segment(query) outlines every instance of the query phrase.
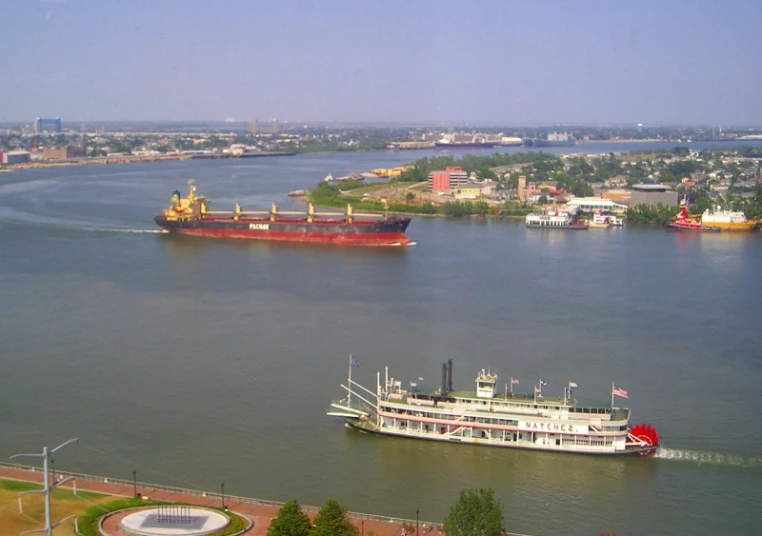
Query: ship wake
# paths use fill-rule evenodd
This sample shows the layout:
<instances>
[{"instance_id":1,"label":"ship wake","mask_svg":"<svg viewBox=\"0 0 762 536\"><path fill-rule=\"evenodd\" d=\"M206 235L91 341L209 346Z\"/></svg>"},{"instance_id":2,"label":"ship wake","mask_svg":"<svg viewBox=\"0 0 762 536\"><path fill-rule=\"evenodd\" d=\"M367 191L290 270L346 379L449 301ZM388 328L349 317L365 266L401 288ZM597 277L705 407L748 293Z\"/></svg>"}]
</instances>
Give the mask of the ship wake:
<instances>
[{"instance_id":1,"label":"ship wake","mask_svg":"<svg viewBox=\"0 0 762 536\"><path fill-rule=\"evenodd\" d=\"M78 228L78 230L89 232L114 233L142 234L164 234L169 232L163 229L132 229L110 228L87 227L85 228Z\"/></svg>"},{"instance_id":2,"label":"ship wake","mask_svg":"<svg viewBox=\"0 0 762 536\"><path fill-rule=\"evenodd\" d=\"M688 462L699 464L703 464L720 465L742 467L762 467L762 458L744 456L733 454L726 454L714 452L682 449L673 449L660 447L655 455L656 458L668 460Z\"/></svg>"}]
</instances>

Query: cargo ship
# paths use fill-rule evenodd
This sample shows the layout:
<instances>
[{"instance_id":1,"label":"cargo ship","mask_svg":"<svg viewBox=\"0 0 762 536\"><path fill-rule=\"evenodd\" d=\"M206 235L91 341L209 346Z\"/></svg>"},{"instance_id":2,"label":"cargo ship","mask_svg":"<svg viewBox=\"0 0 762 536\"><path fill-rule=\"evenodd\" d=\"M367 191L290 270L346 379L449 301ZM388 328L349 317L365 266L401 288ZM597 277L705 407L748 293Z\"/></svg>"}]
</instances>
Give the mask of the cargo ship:
<instances>
[{"instance_id":1,"label":"cargo ship","mask_svg":"<svg viewBox=\"0 0 762 536\"><path fill-rule=\"evenodd\" d=\"M660 436L654 428L646 424L630 425L631 410L615 406L615 397L628 398L628 392L612 384L611 402L587 403L578 400L572 396L577 385L573 381L564 387L563 397L549 397L542 394L547 382L541 380L529 394L515 394L512 387L520 382L512 377L503 390L498 387L498 375L481 369L475 379L476 391L454 391L452 387L452 360L442 364L441 388L432 392L423 392L418 387L423 378L408 382L390 378L387 366L383 379L378 371L376 389L368 389L352 379L352 367L360 365L350 357L349 377L344 388L347 396L332 403L327 413L344 419L346 426L364 432L409 438L455 443L559 452L604 455L653 455L660 446Z\"/></svg>"},{"instance_id":2,"label":"cargo ship","mask_svg":"<svg viewBox=\"0 0 762 536\"><path fill-rule=\"evenodd\" d=\"M713 209L708 209L701 215L701 223L708 228L716 228L723 231L740 231L742 232L754 230L758 224L757 220L748 220L744 213L725 210L718 206Z\"/></svg>"},{"instance_id":3,"label":"cargo ship","mask_svg":"<svg viewBox=\"0 0 762 536\"><path fill-rule=\"evenodd\" d=\"M463 142L451 141L445 139L435 142L435 149L483 149L496 147L499 143L495 142L479 141Z\"/></svg>"},{"instance_id":4,"label":"cargo ship","mask_svg":"<svg viewBox=\"0 0 762 536\"><path fill-rule=\"evenodd\" d=\"M542 147L559 147L572 146L576 144L576 139L568 133L563 133L551 132L547 138L524 138L523 142L525 146Z\"/></svg>"},{"instance_id":5,"label":"cargo ship","mask_svg":"<svg viewBox=\"0 0 762 536\"><path fill-rule=\"evenodd\" d=\"M244 211L239 203L235 204L235 211L209 211L211 201L197 194L195 184L191 179L188 197L182 197L179 191L174 192L168 208L154 218L161 228L172 233L203 237L346 245L369 246L405 246L414 244L404 233L412 219L383 215L354 213L350 204L345 213L317 213L310 202L307 212L280 212L273 202L270 211Z\"/></svg>"}]
</instances>

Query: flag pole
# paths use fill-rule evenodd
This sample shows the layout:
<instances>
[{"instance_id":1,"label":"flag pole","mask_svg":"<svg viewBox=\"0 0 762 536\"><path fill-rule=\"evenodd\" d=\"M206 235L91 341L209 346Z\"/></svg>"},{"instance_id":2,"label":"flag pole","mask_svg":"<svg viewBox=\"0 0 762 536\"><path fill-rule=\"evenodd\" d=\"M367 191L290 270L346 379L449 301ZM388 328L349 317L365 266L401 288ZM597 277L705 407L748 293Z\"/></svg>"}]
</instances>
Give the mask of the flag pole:
<instances>
[{"instance_id":1,"label":"flag pole","mask_svg":"<svg viewBox=\"0 0 762 536\"><path fill-rule=\"evenodd\" d=\"M347 406L351 408L351 395L352 391L351 390L352 386L351 382L352 362L352 354L349 354L348 371L348 387Z\"/></svg>"},{"instance_id":2,"label":"flag pole","mask_svg":"<svg viewBox=\"0 0 762 536\"><path fill-rule=\"evenodd\" d=\"M512 376L510 379L510 393L512 396L513 392L513 382L514 380Z\"/></svg>"},{"instance_id":3,"label":"flag pole","mask_svg":"<svg viewBox=\"0 0 762 536\"><path fill-rule=\"evenodd\" d=\"M614 408L614 398L615 384L616 383L612 382L612 386L611 403L611 409L613 412Z\"/></svg>"}]
</instances>

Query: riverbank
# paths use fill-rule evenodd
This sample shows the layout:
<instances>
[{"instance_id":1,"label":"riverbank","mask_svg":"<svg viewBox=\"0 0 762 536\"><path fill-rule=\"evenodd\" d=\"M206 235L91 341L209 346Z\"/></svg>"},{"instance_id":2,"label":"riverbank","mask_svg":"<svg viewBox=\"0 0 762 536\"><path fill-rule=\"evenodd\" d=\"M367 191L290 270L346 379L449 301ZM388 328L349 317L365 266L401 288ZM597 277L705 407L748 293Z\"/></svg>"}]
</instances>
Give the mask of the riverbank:
<instances>
[{"instance_id":1,"label":"riverbank","mask_svg":"<svg viewBox=\"0 0 762 536\"><path fill-rule=\"evenodd\" d=\"M240 159L297 155L295 152L259 152L238 155L228 154L180 154L145 156L129 156L107 157L73 159L32 162L8 165L0 169L3 172L27 169L40 169L62 167L92 165L103 165L133 163L145 163L171 161L200 160Z\"/></svg>"},{"instance_id":2,"label":"riverbank","mask_svg":"<svg viewBox=\"0 0 762 536\"><path fill-rule=\"evenodd\" d=\"M220 493L171 487L141 482L59 471L54 472L52 479L76 477L75 484L62 486L60 490L71 490L74 495L82 495L83 491L88 499L83 499L83 510L92 505L94 497L86 494L96 493L114 497L133 497L138 493L147 500L171 503L179 503L209 507L219 507L224 503L232 511L251 520L254 526L247 534L254 536L265 536L271 522L277 515L283 503L244 497ZM419 524L420 535L443 536L441 524L421 519L415 520L396 518L353 512L349 512L349 517L361 534L373 533L379 536L398 536L404 531L411 532L411 528ZM12 481L42 484L43 476L40 468L14 464L0 463L0 481ZM320 507L302 506L303 510L313 521ZM12 504L1 504L0 511L15 510L15 499ZM527 536L515 533L506 533L505 536ZM25 518L22 514L17 514L13 517ZM59 515L55 513L54 518L58 519ZM105 501L98 499L98 503Z\"/></svg>"}]
</instances>

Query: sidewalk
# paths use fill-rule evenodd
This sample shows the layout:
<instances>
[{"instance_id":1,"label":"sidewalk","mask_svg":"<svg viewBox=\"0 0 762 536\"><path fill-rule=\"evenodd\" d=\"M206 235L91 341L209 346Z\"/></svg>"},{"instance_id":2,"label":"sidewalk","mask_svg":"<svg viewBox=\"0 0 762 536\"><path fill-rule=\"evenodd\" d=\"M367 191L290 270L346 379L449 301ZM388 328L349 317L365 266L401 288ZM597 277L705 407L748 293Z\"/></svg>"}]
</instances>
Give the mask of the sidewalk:
<instances>
[{"instance_id":1,"label":"sidewalk","mask_svg":"<svg viewBox=\"0 0 762 536\"><path fill-rule=\"evenodd\" d=\"M277 516L282 503L225 495L225 504L231 510L250 519L253 523L253 528L246 534L256 536L265 536L271 520ZM137 483L137 491L143 496L152 500L174 503L185 503L193 505L219 508L222 503L222 496L217 493L200 492L143 483ZM133 483L129 481L57 471L56 477L76 476L76 489L123 497L133 497ZM362 536L372 532L379 536L402 536L403 524L415 527L415 521L354 513L348 514ZM15 480L42 484L43 476L41 469L10 464L0 463L0 479ZM436 529L432 530L430 522L426 522L427 532L423 530L424 521L419 521L419 535L442 536L441 532ZM316 516L319 508L303 506L303 510L312 520ZM122 536L121 531L109 524L110 536ZM72 489L73 486L64 486L60 489ZM408 536L414 535L408 531Z\"/></svg>"}]
</instances>

